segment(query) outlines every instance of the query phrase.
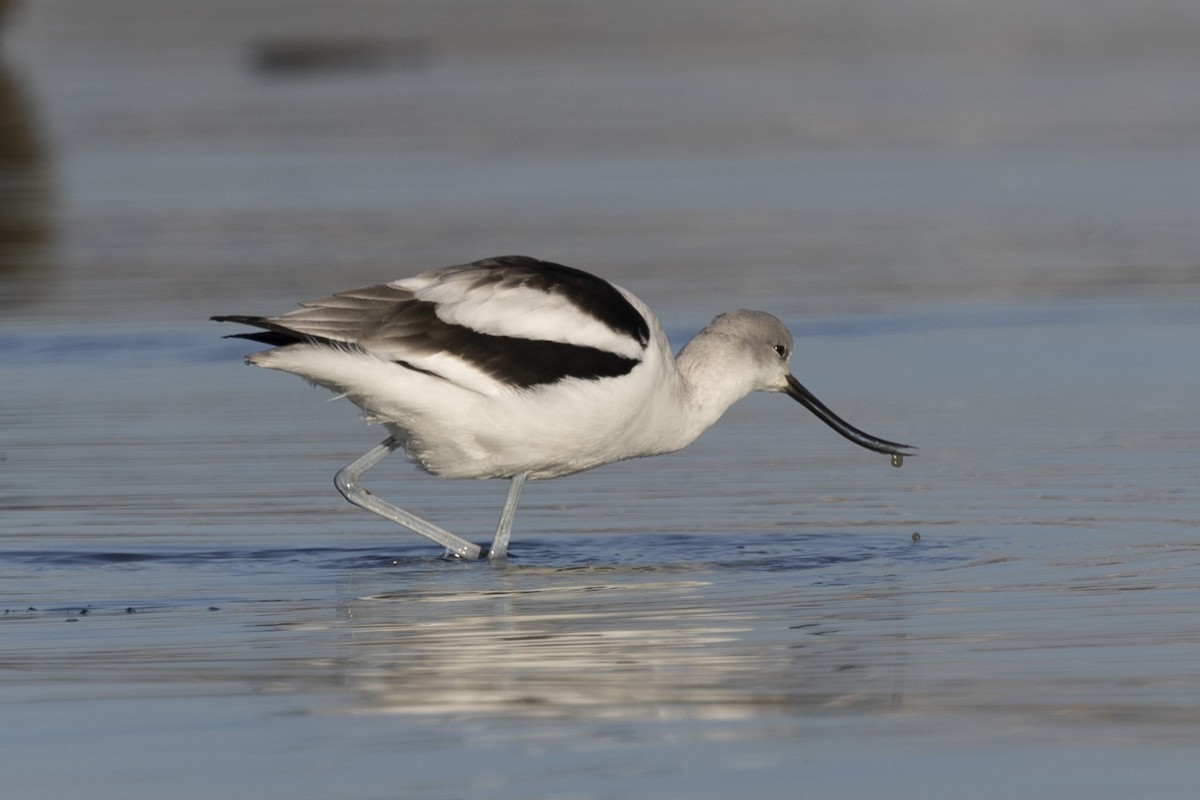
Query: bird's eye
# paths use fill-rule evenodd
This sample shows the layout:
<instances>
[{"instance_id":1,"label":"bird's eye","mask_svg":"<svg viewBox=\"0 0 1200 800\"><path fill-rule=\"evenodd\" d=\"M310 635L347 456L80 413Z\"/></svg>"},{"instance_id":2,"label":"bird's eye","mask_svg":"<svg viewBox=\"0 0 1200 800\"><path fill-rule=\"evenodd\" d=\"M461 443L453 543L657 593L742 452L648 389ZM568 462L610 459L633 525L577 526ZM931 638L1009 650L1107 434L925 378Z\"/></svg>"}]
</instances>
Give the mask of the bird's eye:
<instances>
[{"instance_id":1,"label":"bird's eye","mask_svg":"<svg viewBox=\"0 0 1200 800\"><path fill-rule=\"evenodd\" d=\"M776 344L773 348L776 353L780 359L787 359L788 355L788 350L786 346L781 344Z\"/></svg>"}]
</instances>

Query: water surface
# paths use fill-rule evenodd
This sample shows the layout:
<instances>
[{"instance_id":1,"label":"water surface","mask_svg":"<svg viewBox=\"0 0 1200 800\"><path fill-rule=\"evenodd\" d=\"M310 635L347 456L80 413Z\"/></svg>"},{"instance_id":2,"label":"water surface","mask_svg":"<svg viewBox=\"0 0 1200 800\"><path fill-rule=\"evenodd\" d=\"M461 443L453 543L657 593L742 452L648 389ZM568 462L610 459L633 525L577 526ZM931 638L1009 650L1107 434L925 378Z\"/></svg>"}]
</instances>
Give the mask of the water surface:
<instances>
[{"instance_id":1,"label":"water surface","mask_svg":"<svg viewBox=\"0 0 1200 800\"><path fill-rule=\"evenodd\" d=\"M0 232L0 766L14 798L134 797L725 798L753 785L758 796L1192 797L1200 732L1200 435L1196 426L1200 203L1194 12L1170 3L967 6L950 22L936 4L705 4L548 11L542 4L472 5L448 16L440 3L235 3L200 6L114 0L33 4L9 14L3 65L0 208L11 223ZM223 341L209 314L283 312L296 301L434 266L517 251L594 269L654 305L676 345L726 307L759 307L782 316L798 335L794 371L826 403L864 430L921 447L902 467L846 443L782 395L748 398L687 451L527 487L509 560L503 567L446 559L428 543L343 502L331 484L334 471L383 438L347 405L290 377L243 367L247 342ZM396 458L370 472L370 488L476 541L486 540L505 493L501 483L436 481Z\"/></svg>"}]
</instances>

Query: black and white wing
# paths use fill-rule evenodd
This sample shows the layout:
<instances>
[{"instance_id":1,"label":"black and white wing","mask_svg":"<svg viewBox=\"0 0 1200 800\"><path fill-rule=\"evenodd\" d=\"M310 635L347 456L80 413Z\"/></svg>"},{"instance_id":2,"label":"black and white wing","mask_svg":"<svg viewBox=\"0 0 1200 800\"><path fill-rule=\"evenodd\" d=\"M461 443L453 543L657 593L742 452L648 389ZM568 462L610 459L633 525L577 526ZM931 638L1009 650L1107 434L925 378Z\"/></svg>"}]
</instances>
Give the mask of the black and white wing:
<instances>
[{"instance_id":1,"label":"black and white wing","mask_svg":"<svg viewBox=\"0 0 1200 800\"><path fill-rule=\"evenodd\" d=\"M393 282L339 293L325 299L301 304L301 309L276 317L224 316L212 319L252 325L263 330L236 336L276 346L304 343L361 351L426 374L451 379L453 362L469 365L500 383L524 389L569 378L598 379L625 375L641 362L651 337L648 320L627 294L602 279L576 269L523 256L507 256L433 270Z\"/></svg>"}]
</instances>

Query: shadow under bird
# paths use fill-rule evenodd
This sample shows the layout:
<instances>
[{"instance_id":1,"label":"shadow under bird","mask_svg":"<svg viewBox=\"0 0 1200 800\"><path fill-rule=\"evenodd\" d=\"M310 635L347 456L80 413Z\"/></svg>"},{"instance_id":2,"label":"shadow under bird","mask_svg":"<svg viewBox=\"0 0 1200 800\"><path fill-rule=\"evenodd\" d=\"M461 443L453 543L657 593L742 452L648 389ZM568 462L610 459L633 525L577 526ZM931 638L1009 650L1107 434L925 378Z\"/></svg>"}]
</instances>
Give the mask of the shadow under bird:
<instances>
[{"instance_id":1,"label":"shadow under bird","mask_svg":"<svg viewBox=\"0 0 1200 800\"><path fill-rule=\"evenodd\" d=\"M561 477L624 459L674 452L690 444L734 403L755 390L788 394L852 443L890 456L897 467L913 447L877 438L850 425L825 406L788 371L794 338L781 321L764 311L738 310L719 315L673 357L665 333L648 307L630 292L584 271L523 256L505 256L427 271L409 278L338 293L278 316L215 316L212 320L244 324L260 330L232 335L273 346L245 358L248 364L293 373L342 395L363 410L366 421L382 423L391 436L337 473L335 484L346 499L430 539L463 558L505 559L516 508L525 480ZM358 484L364 473L398 448L433 475L449 478L507 478L510 485L490 548L477 545L370 493Z\"/></svg>"}]
</instances>

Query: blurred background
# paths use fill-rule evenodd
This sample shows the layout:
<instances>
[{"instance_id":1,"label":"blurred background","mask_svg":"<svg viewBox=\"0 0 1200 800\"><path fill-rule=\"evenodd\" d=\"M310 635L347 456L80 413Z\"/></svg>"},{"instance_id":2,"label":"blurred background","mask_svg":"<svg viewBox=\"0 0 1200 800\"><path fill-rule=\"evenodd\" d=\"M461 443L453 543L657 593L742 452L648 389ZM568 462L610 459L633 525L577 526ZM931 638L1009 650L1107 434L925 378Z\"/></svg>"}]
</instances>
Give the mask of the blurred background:
<instances>
[{"instance_id":1,"label":"blurred background","mask_svg":"<svg viewBox=\"0 0 1200 800\"><path fill-rule=\"evenodd\" d=\"M1003 4L946 0L504 2L260 0L57 0L7 4L0 81L0 294L4 315L34 321L185 320L218 313L280 311L306 296L496 254L525 253L590 269L630 287L666 315L706 316L729 305L764 306L782 315L893 310L919 304L1197 290L1200 274L1200 8L1187 0L1017 0Z\"/></svg>"},{"instance_id":2,"label":"blurred background","mask_svg":"<svg viewBox=\"0 0 1200 800\"><path fill-rule=\"evenodd\" d=\"M589 798L726 800L753 782L756 797L1085 798L1194 798L1200 740L1200 425L1200 3L1190 0L62 0L0 1L0 770L7 795L33 800L221 797ZM297 301L488 256L521 253L589 270L629 288L655 309L676 346L724 309L763 308L796 331L795 373L835 411L867 431L921 448L901 469L844 442L778 395L747 398L688 450L526 488L507 567L447 561L424 541L342 502L331 475L384 436L324 392L240 364L249 347L208 316L286 312ZM372 489L477 542L491 530L505 489L495 482L436 481L395 457L371 472Z\"/></svg>"}]
</instances>

